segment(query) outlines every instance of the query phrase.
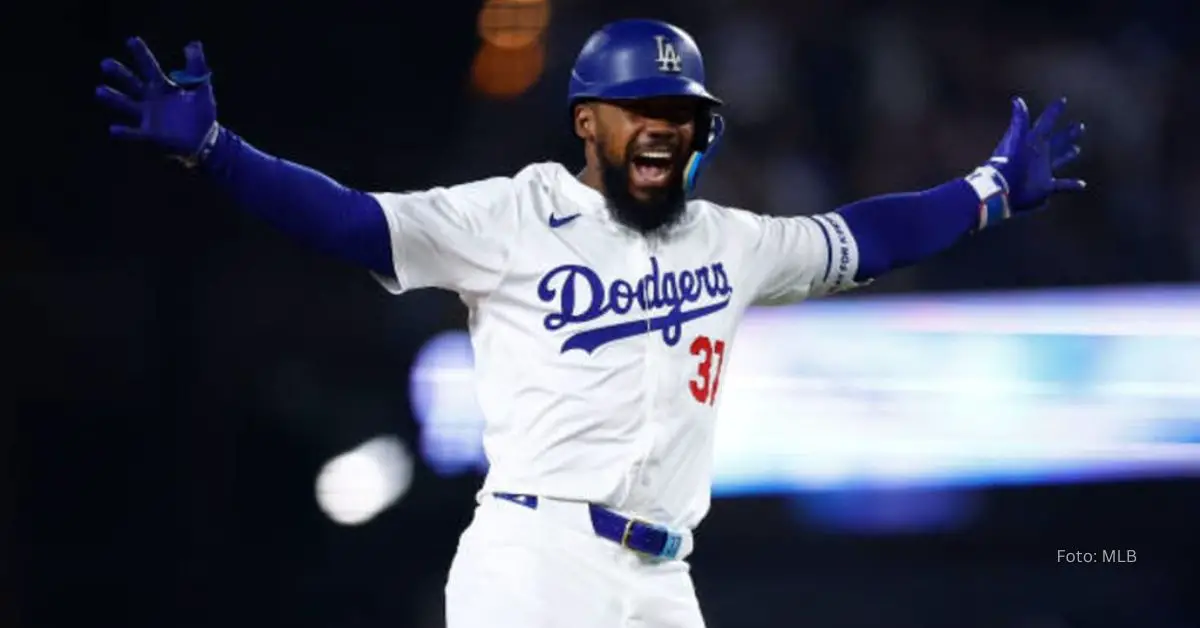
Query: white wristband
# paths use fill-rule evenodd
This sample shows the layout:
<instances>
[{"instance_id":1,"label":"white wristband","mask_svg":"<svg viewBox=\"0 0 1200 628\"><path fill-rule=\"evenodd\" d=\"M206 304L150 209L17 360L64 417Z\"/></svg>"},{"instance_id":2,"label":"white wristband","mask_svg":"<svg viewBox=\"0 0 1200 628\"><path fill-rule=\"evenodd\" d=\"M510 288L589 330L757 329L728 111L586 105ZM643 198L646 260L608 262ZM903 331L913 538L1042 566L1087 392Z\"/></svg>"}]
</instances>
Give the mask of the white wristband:
<instances>
[{"instance_id":1,"label":"white wristband","mask_svg":"<svg viewBox=\"0 0 1200 628\"><path fill-rule=\"evenodd\" d=\"M965 180L975 191L980 201L979 210L979 221L976 230L981 230L1010 217L1011 211L1008 200L1008 191L1007 182L997 169L991 166L981 166L967 176Z\"/></svg>"}]
</instances>

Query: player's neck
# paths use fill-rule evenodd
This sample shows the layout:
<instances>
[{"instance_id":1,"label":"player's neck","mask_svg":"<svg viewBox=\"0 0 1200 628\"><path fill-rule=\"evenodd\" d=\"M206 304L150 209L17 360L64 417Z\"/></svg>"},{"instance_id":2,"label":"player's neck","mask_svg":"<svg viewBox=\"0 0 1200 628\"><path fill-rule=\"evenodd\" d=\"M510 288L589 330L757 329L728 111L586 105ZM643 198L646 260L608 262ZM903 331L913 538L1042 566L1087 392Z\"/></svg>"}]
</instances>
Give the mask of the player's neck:
<instances>
[{"instance_id":1,"label":"player's neck","mask_svg":"<svg viewBox=\"0 0 1200 628\"><path fill-rule=\"evenodd\" d=\"M605 193L602 175L600 169L588 164L577 176L578 180L584 184L602 193Z\"/></svg>"}]
</instances>

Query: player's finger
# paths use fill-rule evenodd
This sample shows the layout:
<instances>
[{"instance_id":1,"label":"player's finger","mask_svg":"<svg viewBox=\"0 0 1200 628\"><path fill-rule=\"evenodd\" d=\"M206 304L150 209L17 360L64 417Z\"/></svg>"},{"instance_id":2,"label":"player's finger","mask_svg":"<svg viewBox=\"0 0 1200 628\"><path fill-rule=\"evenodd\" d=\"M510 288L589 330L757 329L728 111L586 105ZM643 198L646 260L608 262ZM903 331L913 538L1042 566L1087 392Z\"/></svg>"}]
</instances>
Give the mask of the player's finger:
<instances>
[{"instance_id":1,"label":"player's finger","mask_svg":"<svg viewBox=\"0 0 1200 628\"><path fill-rule=\"evenodd\" d=\"M95 96L102 103L118 112L131 116L140 116L142 112L140 105L128 96L108 86L100 86L96 88Z\"/></svg>"},{"instance_id":2,"label":"player's finger","mask_svg":"<svg viewBox=\"0 0 1200 628\"><path fill-rule=\"evenodd\" d=\"M153 54L143 40L138 37L128 39L127 46L134 60L134 66L143 81L148 83L165 82L166 78Z\"/></svg>"},{"instance_id":3,"label":"player's finger","mask_svg":"<svg viewBox=\"0 0 1200 628\"><path fill-rule=\"evenodd\" d=\"M1070 151L1077 143L1084 133L1084 126L1078 123L1056 133L1050 138L1050 154L1055 157L1062 155Z\"/></svg>"},{"instance_id":4,"label":"player's finger","mask_svg":"<svg viewBox=\"0 0 1200 628\"><path fill-rule=\"evenodd\" d=\"M195 41L188 44L184 50L186 61L185 70L171 72L170 79L181 86L190 87L198 86L209 80L210 74L203 52L202 43Z\"/></svg>"},{"instance_id":5,"label":"player's finger","mask_svg":"<svg viewBox=\"0 0 1200 628\"><path fill-rule=\"evenodd\" d=\"M1038 138L1045 138L1049 137L1051 132L1065 108L1067 101L1066 97L1061 97L1050 104L1042 113L1034 124L1033 131L1033 137Z\"/></svg>"},{"instance_id":6,"label":"player's finger","mask_svg":"<svg viewBox=\"0 0 1200 628\"><path fill-rule=\"evenodd\" d=\"M113 125L109 127L110 135L115 138L126 140L144 140L147 136L141 129L122 125Z\"/></svg>"},{"instance_id":7,"label":"player's finger","mask_svg":"<svg viewBox=\"0 0 1200 628\"><path fill-rule=\"evenodd\" d=\"M1009 127L994 150L988 163L1005 164L1017 151L1019 146L1024 142L1025 132L1027 125L1027 109L1022 98L1014 97L1011 102L1012 110Z\"/></svg>"},{"instance_id":8,"label":"player's finger","mask_svg":"<svg viewBox=\"0 0 1200 628\"><path fill-rule=\"evenodd\" d=\"M1028 128L1029 112L1027 105L1022 97L1013 97L1012 104L1013 111L1010 126L1010 131L1014 134Z\"/></svg>"},{"instance_id":9,"label":"player's finger","mask_svg":"<svg viewBox=\"0 0 1200 628\"><path fill-rule=\"evenodd\" d=\"M1053 170L1059 169L1073 161L1080 155L1082 151L1081 147L1077 145L1073 145L1062 151L1056 152L1051 165Z\"/></svg>"},{"instance_id":10,"label":"player's finger","mask_svg":"<svg viewBox=\"0 0 1200 628\"><path fill-rule=\"evenodd\" d=\"M1082 138L1086 131L1086 126L1082 123L1073 123L1063 133L1064 137L1071 143L1075 143Z\"/></svg>"},{"instance_id":11,"label":"player's finger","mask_svg":"<svg viewBox=\"0 0 1200 628\"><path fill-rule=\"evenodd\" d=\"M186 62L185 68L188 73L197 76L209 74L209 69L204 55L202 42L197 41L192 41L186 46L184 50Z\"/></svg>"},{"instance_id":12,"label":"player's finger","mask_svg":"<svg viewBox=\"0 0 1200 628\"><path fill-rule=\"evenodd\" d=\"M1086 189L1086 182L1078 179L1055 179L1053 182L1053 190L1056 192L1078 192Z\"/></svg>"},{"instance_id":13,"label":"player's finger","mask_svg":"<svg viewBox=\"0 0 1200 628\"><path fill-rule=\"evenodd\" d=\"M101 68L102 74L120 90L128 94L139 96L144 93L144 84L128 67L116 60L111 58L107 58L101 61Z\"/></svg>"}]
</instances>

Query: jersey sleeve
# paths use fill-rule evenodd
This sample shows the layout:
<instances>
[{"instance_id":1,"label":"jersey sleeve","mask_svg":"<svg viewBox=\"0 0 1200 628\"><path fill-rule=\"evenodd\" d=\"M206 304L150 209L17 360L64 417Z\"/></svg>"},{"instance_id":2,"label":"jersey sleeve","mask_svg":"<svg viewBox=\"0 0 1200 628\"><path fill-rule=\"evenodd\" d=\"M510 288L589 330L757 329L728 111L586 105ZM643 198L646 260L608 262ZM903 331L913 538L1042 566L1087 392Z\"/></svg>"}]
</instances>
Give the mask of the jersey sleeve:
<instances>
[{"instance_id":1,"label":"jersey sleeve","mask_svg":"<svg viewBox=\"0 0 1200 628\"><path fill-rule=\"evenodd\" d=\"M852 235L842 217L833 212L814 216L786 217L772 217L749 214L752 225L752 240L749 263L760 269L754 301L758 305L770 305L791 303L857 287L854 278L858 265L858 250Z\"/></svg>"},{"instance_id":2,"label":"jersey sleeve","mask_svg":"<svg viewBox=\"0 0 1200 628\"><path fill-rule=\"evenodd\" d=\"M399 294L409 290L430 287L442 288L465 294L484 294L495 288L502 279L517 230L518 215L515 184L511 178L497 177L448 187L440 187L418 192L396 193L381 192L372 194L382 208L389 230L394 277L373 275L390 293Z\"/></svg>"}]
</instances>

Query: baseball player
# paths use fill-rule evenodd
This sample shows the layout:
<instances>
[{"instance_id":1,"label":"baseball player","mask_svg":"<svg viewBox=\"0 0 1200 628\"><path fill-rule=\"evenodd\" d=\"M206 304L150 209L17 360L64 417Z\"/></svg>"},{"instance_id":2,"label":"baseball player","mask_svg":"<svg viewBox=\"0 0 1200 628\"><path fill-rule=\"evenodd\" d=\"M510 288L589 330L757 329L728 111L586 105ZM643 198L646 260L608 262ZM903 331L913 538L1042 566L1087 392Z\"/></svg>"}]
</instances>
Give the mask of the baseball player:
<instances>
[{"instance_id":1,"label":"baseball player","mask_svg":"<svg viewBox=\"0 0 1200 628\"><path fill-rule=\"evenodd\" d=\"M1054 170L1078 156L1082 124L1054 131L1066 101L1054 101L1034 123L1022 99L1013 99L1011 121L993 154L965 175L928 190L864 199L816 216L773 218L689 197L704 161L722 135L721 101L707 90L701 52L685 30L654 20L625 20L605 25L585 42L570 77L566 112L586 158L581 171L555 163L534 163L514 174L421 191L370 193L349 188L311 169L265 154L219 123L209 70L198 42L185 46L186 68L165 75L142 40L129 40L133 70L110 58L101 63L107 84L96 95L126 119L110 129L114 137L149 143L204 175L243 208L310 247L361 266L395 295L430 286L455 291L469 308L480 404L487 418L483 441L490 465L472 521L461 538L445 588L449 628L618 627L699 628L703 621L685 559L694 548L693 532L710 507L714 421L738 323L751 305L792 303L852 288L895 268L913 264L1007 218L1041 208L1056 193L1084 189L1083 181L1055 178Z\"/></svg>"}]
</instances>

